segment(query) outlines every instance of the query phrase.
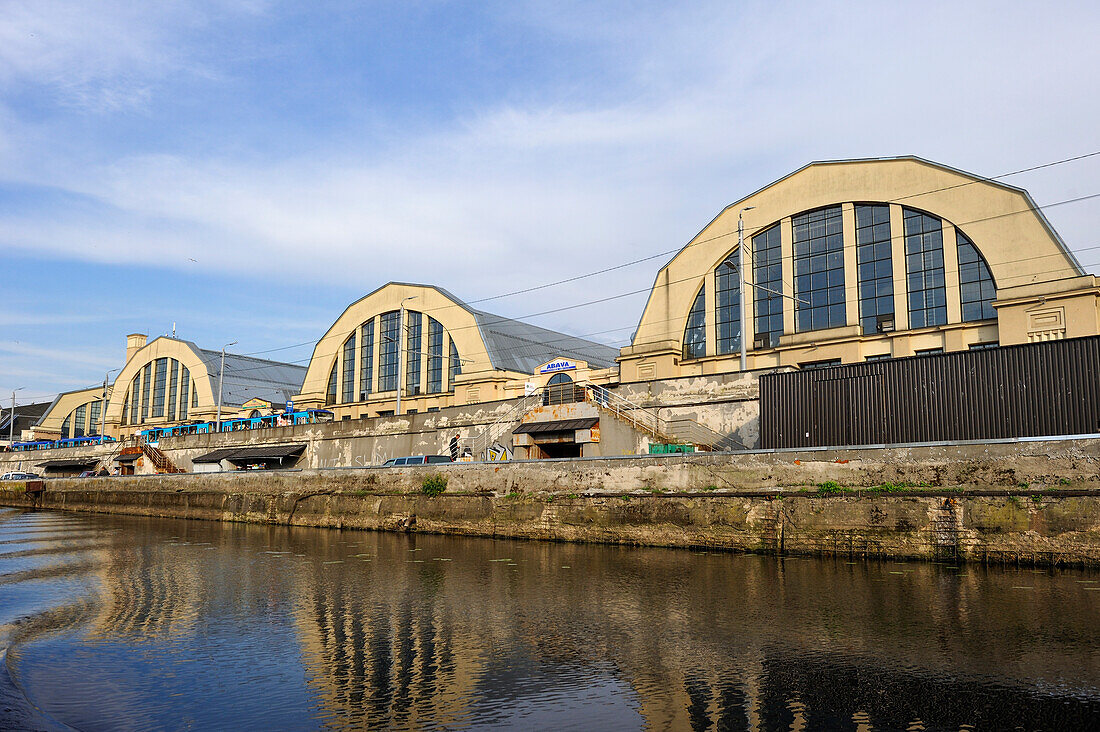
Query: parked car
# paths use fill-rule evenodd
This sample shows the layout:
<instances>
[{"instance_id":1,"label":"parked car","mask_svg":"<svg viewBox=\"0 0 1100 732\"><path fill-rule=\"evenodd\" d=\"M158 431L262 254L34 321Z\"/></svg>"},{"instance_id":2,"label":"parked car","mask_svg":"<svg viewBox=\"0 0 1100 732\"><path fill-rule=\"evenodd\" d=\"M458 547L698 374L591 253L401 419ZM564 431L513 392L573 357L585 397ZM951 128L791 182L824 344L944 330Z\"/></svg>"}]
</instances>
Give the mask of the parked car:
<instances>
[{"instance_id":1,"label":"parked car","mask_svg":"<svg viewBox=\"0 0 1100 732\"><path fill-rule=\"evenodd\" d=\"M422 455L418 456L412 456L393 458L384 462L381 466L386 467L448 463L453 462L450 456L446 455Z\"/></svg>"},{"instance_id":2,"label":"parked car","mask_svg":"<svg viewBox=\"0 0 1100 732\"><path fill-rule=\"evenodd\" d=\"M14 471L0 475L0 481L19 481L40 479L41 476L28 472Z\"/></svg>"}]
</instances>

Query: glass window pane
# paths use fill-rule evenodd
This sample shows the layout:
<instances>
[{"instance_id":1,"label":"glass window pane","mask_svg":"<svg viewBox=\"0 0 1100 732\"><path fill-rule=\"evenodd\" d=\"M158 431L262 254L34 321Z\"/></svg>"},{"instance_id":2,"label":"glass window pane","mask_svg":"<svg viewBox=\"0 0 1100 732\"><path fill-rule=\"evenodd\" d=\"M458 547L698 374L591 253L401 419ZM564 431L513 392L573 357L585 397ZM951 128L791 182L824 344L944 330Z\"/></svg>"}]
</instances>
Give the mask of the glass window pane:
<instances>
[{"instance_id":1,"label":"glass window pane","mask_svg":"<svg viewBox=\"0 0 1100 732\"><path fill-rule=\"evenodd\" d=\"M798 298L794 304L797 330L802 331L844 325L844 281L842 217L840 205L799 214L792 219L795 249L794 266L796 279L799 283ZM873 212L860 205L857 209L857 220L873 226ZM866 271L868 275L873 274L873 263ZM859 250L869 254L871 246ZM839 296L833 293L832 288L840 292ZM835 316L839 307L840 317ZM809 317L802 317L805 310ZM809 283L804 279L809 274Z\"/></svg>"}]
</instances>

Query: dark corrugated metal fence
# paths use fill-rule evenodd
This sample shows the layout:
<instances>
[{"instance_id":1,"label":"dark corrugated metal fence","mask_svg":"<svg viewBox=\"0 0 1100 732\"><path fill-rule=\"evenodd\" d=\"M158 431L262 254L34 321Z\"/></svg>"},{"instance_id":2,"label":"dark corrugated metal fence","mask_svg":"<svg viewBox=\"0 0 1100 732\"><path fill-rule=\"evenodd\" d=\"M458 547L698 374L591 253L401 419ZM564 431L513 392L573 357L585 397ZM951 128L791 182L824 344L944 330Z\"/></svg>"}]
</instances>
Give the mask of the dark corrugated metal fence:
<instances>
[{"instance_id":1,"label":"dark corrugated metal fence","mask_svg":"<svg viewBox=\"0 0 1100 732\"><path fill-rule=\"evenodd\" d=\"M1100 433L1100 336L953 353L913 357L760 376L762 448L858 445Z\"/></svg>"}]
</instances>

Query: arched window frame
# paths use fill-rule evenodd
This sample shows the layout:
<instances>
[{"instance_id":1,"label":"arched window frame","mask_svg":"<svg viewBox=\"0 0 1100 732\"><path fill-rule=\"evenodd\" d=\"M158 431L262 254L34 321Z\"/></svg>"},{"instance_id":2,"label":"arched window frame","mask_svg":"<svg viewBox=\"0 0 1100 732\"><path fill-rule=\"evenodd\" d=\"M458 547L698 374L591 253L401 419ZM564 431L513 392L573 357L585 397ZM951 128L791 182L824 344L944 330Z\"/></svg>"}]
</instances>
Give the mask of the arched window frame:
<instances>
[{"instance_id":1,"label":"arched window frame","mask_svg":"<svg viewBox=\"0 0 1100 732\"><path fill-rule=\"evenodd\" d=\"M700 287L686 318L682 343L682 357L686 360L702 358L707 355L706 320L706 298L705 294L706 286L705 281Z\"/></svg>"},{"instance_id":2,"label":"arched window frame","mask_svg":"<svg viewBox=\"0 0 1100 732\"><path fill-rule=\"evenodd\" d=\"M342 382L341 399L342 403L350 403L355 401L356 392L355 387L356 363L355 358L357 335L357 331L353 331L344 343L342 349Z\"/></svg>"},{"instance_id":3,"label":"arched window frame","mask_svg":"<svg viewBox=\"0 0 1100 732\"><path fill-rule=\"evenodd\" d=\"M803 332L840 327L846 325L846 298L844 270L844 241L842 205L837 204L808 210L792 216L793 280L795 332Z\"/></svg>"},{"instance_id":4,"label":"arched window frame","mask_svg":"<svg viewBox=\"0 0 1100 732\"><path fill-rule=\"evenodd\" d=\"M958 260L960 315L962 322L975 322L996 319L997 315L992 303L996 298L996 284L985 258L972 240L956 227L956 241Z\"/></svg>"},{"instance_id":5,"label":"arched window frame","mask_svg":"<svg viewBox=\"0 0 1100 732\"><path fill-rule=\"evenodd\" d=\"M742 340L740 285L738 273L739 261L739 251L735 249L714 269L715 296L716 353L720 355L740 352Z\"/></svg>"},{"instance_id":6,"label":"arched window frame","mask_svg":"<svg viewBox=\"0 0 1100 732\"><path fill-rule=\"evenodd\" d=\"M331 369L326 394L326 405L335 405L337 397L337 384L339 364L339 358L334 358Z\"/></svg>"},{"instance_id":7,"label":"arched window frame","mask_svg":"<svg viewBox=\"0 0 1100 732\"><path fill-rule=\"evenodd\" d=\"M754 334L757 339L765 339L764 348L777 347L779 337L784 331L783 320L784 298L782 294L782 259L780 222L776 222L752 236L754 324Z\"/></svg>"}]
</instances>

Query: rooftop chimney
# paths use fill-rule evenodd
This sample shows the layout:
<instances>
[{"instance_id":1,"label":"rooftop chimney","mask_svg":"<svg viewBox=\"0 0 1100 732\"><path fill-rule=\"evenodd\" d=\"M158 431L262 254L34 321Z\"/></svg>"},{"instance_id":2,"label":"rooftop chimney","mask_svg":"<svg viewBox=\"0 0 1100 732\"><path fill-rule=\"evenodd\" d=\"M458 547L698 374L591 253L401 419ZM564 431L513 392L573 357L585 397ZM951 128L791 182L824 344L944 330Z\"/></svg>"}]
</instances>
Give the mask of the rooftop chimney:
<instances>
[{"instance_id":1,"label":"rooftop chimney","mask_svg":"<svg viewBox=\"0 0 1100 732\"><path fill-rule=\"evenodd\" d=\"M136 333L127 335L126 362L128 363L137 352L146 345L148 338L147 334Z\"/></svg>"}]
</instances>

